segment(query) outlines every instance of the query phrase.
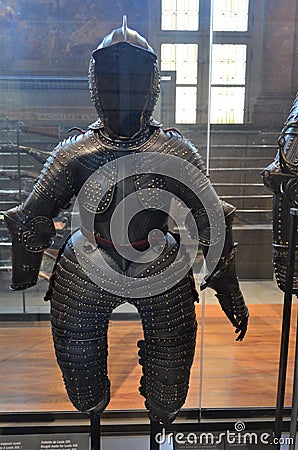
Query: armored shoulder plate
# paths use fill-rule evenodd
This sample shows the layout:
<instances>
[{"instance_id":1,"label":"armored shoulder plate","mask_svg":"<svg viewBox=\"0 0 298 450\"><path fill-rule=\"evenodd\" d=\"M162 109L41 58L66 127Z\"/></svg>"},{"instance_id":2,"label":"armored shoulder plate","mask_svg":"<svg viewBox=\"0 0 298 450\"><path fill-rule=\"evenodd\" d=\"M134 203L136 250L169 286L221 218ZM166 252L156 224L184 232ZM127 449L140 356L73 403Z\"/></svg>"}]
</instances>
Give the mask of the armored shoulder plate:
<instances>
[{"instance_id":1,"label":"armored shoulder plate","mask_svg":"<svg viewBox=\"0 0 298 450\"><path fill-rule=\"evenodd\" d=\"M175 177L175 173L172 173L173 179L170 187L167 184L166 177L162 175L163 172L162 167L166 168L165 173L170 171L166 169L172 157L177 157L193 165L199 170L200 174L205 172L205 167L202 159L197 149L176 130L162 130L157 128L152 138L142 145L141 144L137 157L140 152L147 153L148 157L144 158L136 158L135 175L135 188L138 194L141 204L146 208L154 207L159 208L163 207L165 203L165 196L162 195L162 190L169 189L173 194L180 195L181 184L179 188ZM188 174L183 170L191 165L174 164L175 170L179 170L179 179L188 181ZM193 177L196 171L190 175ZM197 181L193 179L194 184Z\"/></svg>"},{"instance_id":2,"label":"armored shoulder plate","mask_svg":"<svg viewBox=\"0 0 298 450\"><path fill-rule=\"evenodd\" d=\"M113 187L116 170L116 165L112 163L115 159L115 155L98 140L95 137L93 131L90 130L86 133L71 137L59 144L48 159L34 188L35 192L51 200L61 208L66 208L69 204L69 200L75 195L81 194L82 205L90 212L99 213L105 211L108 207L111 201L113 194ZM100 170L100 175L96 177L92 176L101 166L107 166L106 173ZM103 189L107 192L99 202Z\"/></svg>"},{"instance_id":3,"label":"armored shoulder plate","mask_svg":"<svg viewBox=\"0 0 298 450\"><path fill-rule=\"evenodd\" d=\"M297 178L298 174L298 94L295 99L288 118L285 125L281 131L278 141L279 147L279 156L281 171L285 174L291 175L291 177Z\"/></svg>"},{"instance_id":4,"label":"armored shoulder plate","mask_svg":"<svg viewBox=\"0 0 298 450\"><path fill-rule=\"evenodd\" d=\"M188 140L177 130L173 128L169 129L165 129L163 132L166 137L166 142L165 146L160 150L163 152L175 156L179 157L186 160L199 169L202 173L206 174L206 170L204 162L197 148Z\"/></svg>"},{"instance_id":5,"label":"armored shoulder plate","mask_svg":"<svg viewBox=\"0 0 298 450\"><path fill-rule=\"evenodd\" d=\"M264 185L276 192L286 192L291 201L295 195L295 190L292 193L293 188L293 182L295 185L298 175L298 94L295 99L287 119L280 133L278 140L278 145L279 149L274 160L263 172Z\"/></svg>"}]
</instances>

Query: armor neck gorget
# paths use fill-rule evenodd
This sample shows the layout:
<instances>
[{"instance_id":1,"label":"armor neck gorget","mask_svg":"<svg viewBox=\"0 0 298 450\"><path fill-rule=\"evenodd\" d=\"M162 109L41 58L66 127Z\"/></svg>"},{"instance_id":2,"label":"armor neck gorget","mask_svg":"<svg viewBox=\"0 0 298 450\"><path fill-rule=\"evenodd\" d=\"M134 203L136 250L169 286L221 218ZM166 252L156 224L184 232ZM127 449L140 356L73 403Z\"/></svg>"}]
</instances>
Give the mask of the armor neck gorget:
<instances>
[{"instance_id":1,"label":"armor neck gorget","mask_svg":"<svg viewBox=\"0 0 298 450\"><path fill-rule=\"evenodd\" d=\"M160 133L160 129L158 128L148 127L144 132L144 133L134 138L126 139L115 139L107 135L103 129L100 129L93 132L93 138L105 147L111 148L113 150L129 150L138 151L146 143L150 143L158 137Z\"/></svg>"}]
</instances>

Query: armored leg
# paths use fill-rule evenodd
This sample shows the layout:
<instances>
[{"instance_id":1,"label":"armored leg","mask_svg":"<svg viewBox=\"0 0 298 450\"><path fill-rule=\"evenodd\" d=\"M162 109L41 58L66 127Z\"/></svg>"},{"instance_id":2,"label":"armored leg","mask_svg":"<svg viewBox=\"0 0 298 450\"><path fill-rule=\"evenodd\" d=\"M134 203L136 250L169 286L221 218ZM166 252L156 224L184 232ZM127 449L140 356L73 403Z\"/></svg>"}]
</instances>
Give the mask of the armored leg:
<instances>
[{"instance_id":1,"label":"armored leg","mask_svg":"<svg viewBox=\"0 0 298 450\"><path fill-rule=\"evenodd\" d=\"M102 412L109 402L109 391L110 384L107 374L107 333L109 319L113 309L121 302L91 282L82 270L76 260L71 243L68 243L59 259L55 268L48 295L51 301L51 317L53 337L57 360L61 370L68 395L73 405L80 411Z\"/></svg>"},{"instance_id":2,"label":"armored leg","mask_svg":"<svg viewBox=\"0 0 298 450\"><path fill-rule=\"evenodd\" d=\"M187 276L169 291L162 295L139 300L136 304L141 316L144 330L144 340L138 342L140 363L143 367L143 375L141 379L140 393L146 398L145 404L151 419L159 420L166 424L172 422L185 401L188 390L190 371L194 355L197 323L196 322L194 304L195 295L191 278Z\"/></svg>"}]
</instances>

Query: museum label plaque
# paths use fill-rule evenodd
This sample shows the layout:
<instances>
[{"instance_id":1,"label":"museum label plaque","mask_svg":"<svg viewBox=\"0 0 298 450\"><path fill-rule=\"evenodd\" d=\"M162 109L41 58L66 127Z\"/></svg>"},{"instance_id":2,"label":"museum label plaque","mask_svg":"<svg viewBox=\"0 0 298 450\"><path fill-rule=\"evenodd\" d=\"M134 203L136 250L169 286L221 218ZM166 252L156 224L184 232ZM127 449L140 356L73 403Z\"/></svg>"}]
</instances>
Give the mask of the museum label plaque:
<instances>
[{"instance_id":1,"label":"museum label plaque","mask_svg":"<svg viewBox=\"0 0 298 450\"><path fill-rule=\"evenodd\" d=\"M89 434L85 433L80 434L72 434L71 436L67 434L32 435L22 435L4 436L0 436L0 450L85 450L89 448Z\"/></svg>"}]
</instances>

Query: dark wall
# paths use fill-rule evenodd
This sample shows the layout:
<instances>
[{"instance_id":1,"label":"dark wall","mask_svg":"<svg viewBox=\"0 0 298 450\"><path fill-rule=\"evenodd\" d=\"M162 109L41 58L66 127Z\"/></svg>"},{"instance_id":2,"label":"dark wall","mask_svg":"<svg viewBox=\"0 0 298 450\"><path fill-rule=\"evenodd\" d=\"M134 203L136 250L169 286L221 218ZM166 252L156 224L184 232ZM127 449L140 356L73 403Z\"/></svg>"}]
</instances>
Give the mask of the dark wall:
<instances>
[{"instance_id":1,"label":"dark wall","mask_svg":"<svg viewBox=\"0 0 298 450\"><path fill-rule=\"evenodd\" d=\"M253 121L256 125L272 127L276 125L280 126L285 120L298 88L297 67L298 69L297 51L298 39L297 34L298 2L295 0L265 0L264 28L264 32L261 43L262 47L261 61L260 62L262 69L261 78L261 90L258 98L254 106Z\"/></svg>"},{"instance_id":2,"label":"dark wall","mask_svg":"<svg viewBox=\"0 0 298 450\"><path fill-rule=\"evenodd\" d=\"M135 0L2 0L0 4L0 41L1 63L0 70L2 74L11 74L27 73L31 75L41 74L86 75L91 52L98 44L103 37L113 29L121 26L123 13L127 15L129 26L136 29L143 35L147 36L147 23L146 2Z\"/></svg>"},{"instance_id":3,"label":"dark wall","mask_svg":"<svg viewBox=\"0 0 298 450\"><path fill-rule=\"evenodd\" d=\"M58 125L66 129L74 125L83 127L97 118L96 113L89 96L87 79L89 63L92 51L109 32L122 26L122 17L125 13L128 18L128 26L146 37L148 23L146 1L135 0L1 0L0 5L0 118L1 123L9 121L20 121L44 126Z\"/></svg>"}]
</instances>

